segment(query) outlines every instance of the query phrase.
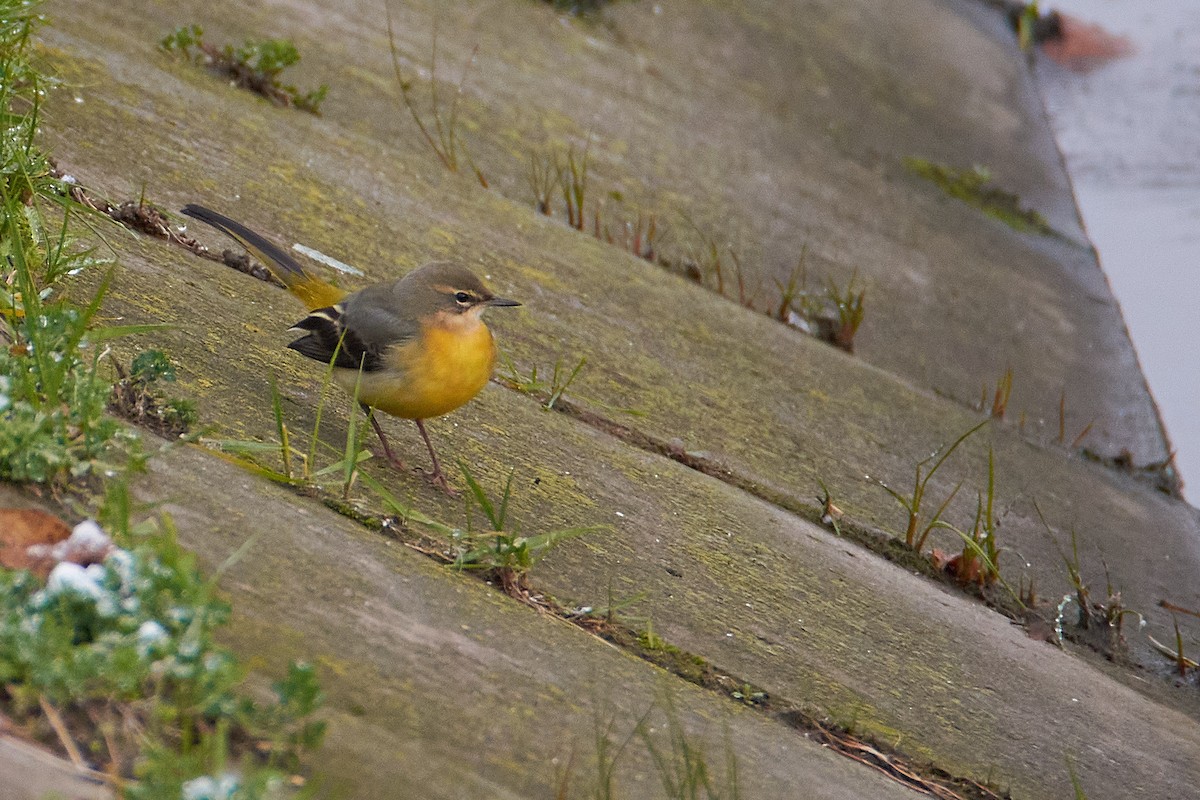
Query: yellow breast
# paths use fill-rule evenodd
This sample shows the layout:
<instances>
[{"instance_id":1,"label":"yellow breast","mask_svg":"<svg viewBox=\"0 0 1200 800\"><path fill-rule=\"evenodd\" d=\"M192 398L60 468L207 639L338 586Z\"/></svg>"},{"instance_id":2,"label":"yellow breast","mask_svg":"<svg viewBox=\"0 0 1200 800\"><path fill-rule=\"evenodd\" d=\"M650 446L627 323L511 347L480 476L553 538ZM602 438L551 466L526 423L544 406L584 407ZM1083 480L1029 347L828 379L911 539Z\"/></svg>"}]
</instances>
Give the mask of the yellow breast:
<instances>
[{"instance_id":1,"label":"yellow breast","mask_svg":"<svg viewBox=\"0 0 1200 800\"><path fill-rule=\"evenodd\" d=\"M445 414L468 402L486 385L492 374L496 352L492 334L480 320L474 319L472 324L426 326L419 338L394 347L386 353L384 369L362 374L358 389L358 401L393 416L410 419L427 419ZM352 394L359 377L358 371L337 369L334 376L338 384Z\"/></svg>"}]
</instances>

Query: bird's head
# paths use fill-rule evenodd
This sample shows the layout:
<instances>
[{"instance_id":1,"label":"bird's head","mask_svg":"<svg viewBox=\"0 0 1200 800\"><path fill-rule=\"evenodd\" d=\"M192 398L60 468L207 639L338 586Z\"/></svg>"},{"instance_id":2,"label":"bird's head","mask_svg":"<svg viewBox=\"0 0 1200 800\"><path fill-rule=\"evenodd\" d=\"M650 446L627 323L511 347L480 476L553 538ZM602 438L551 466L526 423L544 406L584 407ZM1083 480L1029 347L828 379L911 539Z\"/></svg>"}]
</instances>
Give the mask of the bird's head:
<instances>
[{"instance_id":1,"label":"bird's head","mask_svg":"<svg viewBox=\"0 0 1200 800\"><path fill-rule=\"evenodd\" d=\"M496 296L472 271L454 262L433 262L418 268L404 277L400 284L401 290L413 304L413 310L422 318L433 316L443 325L468 327L478 322L483 311L490 307L510 307L522 305L518 301Z\"/></svg>"}]
</instances>

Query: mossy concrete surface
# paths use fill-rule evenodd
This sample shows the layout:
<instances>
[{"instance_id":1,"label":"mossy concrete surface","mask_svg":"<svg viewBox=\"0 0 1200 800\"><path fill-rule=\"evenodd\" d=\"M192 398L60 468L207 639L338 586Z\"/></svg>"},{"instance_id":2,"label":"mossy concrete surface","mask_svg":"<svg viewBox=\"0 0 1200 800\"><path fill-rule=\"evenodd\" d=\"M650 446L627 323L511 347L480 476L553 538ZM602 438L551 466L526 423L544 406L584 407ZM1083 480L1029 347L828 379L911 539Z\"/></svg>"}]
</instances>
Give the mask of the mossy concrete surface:
<instances>
[{"instance_id":1,"label":"mossy concrete surface","mask_svg":"<svg viewBox=\"0 0 1200 800\"><path fill-rule=\"evenodd\" d=\"M617 750L643 720L650 741L671 764L683 755L670 744L669 726L674 719L719 787L732 753L743 797L783 797L802 784L808 797L844 800L867 797L901 800L919 795L751 710L683 682L575 627L525 608L473 578L450 574L422 555L315 504L298 502L294 493L254 478L227 462L197 450L180 448L158 460L139 487L139 496L170 517L206 568L214 571L248 541L253 543L225 573L221 583L235 611L226 642L248 657L261 690L296 658L314 663L320 671L329 733L313 768L318 796L341 798L554 798L560 786L569 786L574 796L590 796L600 785L597 757L613 772L614 797L663 797L660 774L643 739L634 735L617 757ZM22 787L55 789L74 799L104 795L53 777L72 773L39 751L0 740L0 787L4 800L43 798L43 793L17 794ZM36 764L39 784L24 775L22 764ZM596 745L599 734L611 739L607 755ZM14 504L10 487L0 486L0 500Z\"/></svg>"},{"instance_id":2,"label":"mossy concrete surface","mask_svg":"<svg viewBox=\"0 0 1200 800\"><path fill-rule=\"evenodd\" d=\"M638 450L566 416L543 411L535 399L492 385L469 407L429 425L444 457L461 458L495 497L514 468L513 524L529 535L585 523L610 526L553 552L535 571L535 584L569 603L596 607L638 599L626 612L635 620L649 620L659 635L783 699L810 705L837 723L892 743L947 770L1019 789L1018 796L1036 796L1047 785L1068 792L1067 774L1057 767L1068 754L1098 783L1166 780L1166 792L1188 768L1158 760L1171 750L1164 742L1141 748L1167 730L1172 742L1187 741L1200 711L1192 695L1137 697L1121 681L1029 638L1006 619L848 543L786 511L657 455ZM122 267L107 308L123 320L140 319L149 297L166 304L186 269L191 321L159 334L159 343L182 360L184 387L199 394L207 416L221 425L211 438L270 440L274 435L269 383L248 368L233 374L228 368L229 346L279 380L285 417L302 449L320 397L320 370L293 356L273 362L271 350L287 340L279 335L295 315L295 303L286 293L232 271L145 240L120 237ZM400 499L453 524L464 524L462 504L434 492L421 478L367 465ZM334 393L326 406L320 463L337 459L350 404ZM424 463L423 448L409 423L384 420L394 442L411 463ZM1110 730L1115 718L1135 733L1099 755L1089 747L1097 731ZM1050 713L1070 694L1072 714ZM382 511L379 501L359 493L369 510ZM239 318L237 308L254 309L254 323ZM354 621L334 625L353 630Z\"/></svg>"},{"instance_id":3,"label":"mossy concrete surface","mask_svg":"<svg viewBox=\"0 0 1200 800\"><path fill-rule=\"evenodd\" d=\"M6 800L41 800L47 797L63 797L75 800L106 800L112 796L101 782L79 774L71 764L36 746L11 737L0 737L0 796Z\"/></svg>"},{"instance_id":4,"label":"mossy concrete surface","mask_svg":"<svg viewBox=\"0 0 1200 800\"><path fill-rule=\"evenodd\" d=\"M1014 587L1025 577L1055 604L1069 588L1060 553L1076 532L1085 577L1101 599L1106 575L1161 641L1174 635L1159 599L1200 608L1197 511L1056 445L1058 399L1067 390L1067 440L1094 419L1089 445L1108 455L1126 447L1138 463L1162 459L1167 449L1118 312L1074 218L1073 204L1026 75L998 20L972 3L919 3L884 12L872 4L620 4L602 25L562 21L538 3L436 5L443 103L475 42L482 47L461 99L462 136L493 189L444 171L397 104L381 10L374 4L242 7L59 3L43 36L46 58L67 83L49 99L44 131L64 170L115 200L145 197L168 208L201 201L286 244L296 239L386 280L429 258L455 257L487 275L494 289L527 305L490 313L503 348L522 372L588 361L567 395L584 409L711 463L740 489L683 468L497 386L430 428L446 461L461 458L495 492L515 468L514 516L529 533L601 521L614 530L566 544L535 572L537 583L562 598L591 604L646 593L630 614L648 616L660 635L749 680L954 771L1016 787L1018 796L1057 797L1070 793L1064 757L1074 757L1090 797L1177 792L1196 780L1195 691L1166 700L1158 675L1109 674L1026 638L1001 617L799 520L788 509L815 505L821 481L857 522L901 528L901 512L876 481L907 492L915 463L980 420L964 403L1012 364L1016 381L1009 419L970 439L929 486L934 508L962 479L965 484L947 519L968 527L986 474L988 440L996 449L1002 573ZM300 305L278 290L158 242L111 234L121 262L104 312L130 322L165 321L177 328L117 345L125 355L153 343L181 362L180 382L218 438L273 437L268 377L276 377L293 432L311 431L321 369L281 350ZM524 177L532 147L576 145L591 131L592 191L613 226L641 211L683 215L722 245L732 242L762 297L809 243L813 276L867 279L869 304L856 359L534 211ZM198 21L215 42L290 36L306 57L289 82L332 85L322 118L275 108L153 48L170 28ZM982 163L1064 234L1061 238L1019 234L946 197L898 166L909 153L953 164ZM434 4L392 7L402 68L426 89ZM437 496L419 478L376 471L397 494L445 521L462 520L461 506ZM317 596L308 611L340 635L368 622ZM386 423L410 463L427 458L408 424ZM324 440L342 442L347 403L326 414ZM1136 625L1126 620L1135 658L1159 667ZM677 253L696 251L685 221L671 226ZM536 720L539 706L525 695L510 707ZM446 667L437 659L410 668L428 676ZM255 653L262 632L250 627L243 648ZM413 720L391 699L383 716ZM191 226L214 249L228 243ZM1150 686L1142 698L1121 684Z\"/></svg>"}]
</instances>

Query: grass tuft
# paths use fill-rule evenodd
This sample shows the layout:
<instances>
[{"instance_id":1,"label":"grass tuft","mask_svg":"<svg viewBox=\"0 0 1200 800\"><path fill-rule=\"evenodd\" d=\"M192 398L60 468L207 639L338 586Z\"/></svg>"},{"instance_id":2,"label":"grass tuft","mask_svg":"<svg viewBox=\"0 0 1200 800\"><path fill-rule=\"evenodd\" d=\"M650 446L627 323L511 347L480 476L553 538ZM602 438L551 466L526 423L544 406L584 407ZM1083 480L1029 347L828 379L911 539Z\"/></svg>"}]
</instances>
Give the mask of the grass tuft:
<instances>
[{"instance_id":1,"label":"grass tuft","mask_svg":"<svg viewBox=\"0 0 1200 800\"><path fill-rule=\"evenodd\" d=\"M943 446L915 465L913 488L907 496L888 486L881 481L877 481L878 485L891 495L904 509L907 515L904 539L907 546L920 553L931 531L940 525L941 516L959 491L962 484L958 483L931 516L925 517L922 513L928 484L944 463L964 441L989 423L985 420L962 434L948 446Z\"/></svg>"},{"instance_id":2,"label":"grass tuft","mask_svg":"<svg viewBox=\"0 0 1200 800\"><path fill-rule=\"evenodd\" d=\"M529 593L528 574L533 566L559 544L570 539L604 530L604 526L584 526L562 529L527 537L520 534L517 526L508 526L508 509L511 498L514 472L510 470L499 499L494 501L467 466L460 460L459 465L469 491L464 497L467 525L466 530L456 530L453 535L454 565L460 569L482 570L488 580L497 583L506 593L522 599ZM476 531L473 526L473 511L476 507L483 513L491 528L487 531Z\"/></svg>"},{"instance_id":3,"label":"grass tuft","mask_svg":"<svg viewBox=\"0 0 1200 800\"><path fill-rule=\"evenodd\" d=\"M43 93L50 82L28 65L27 46L39 18L36 3L2 0L0 8L0 100L5 118L5 136L0 138L0 423L0 479L44 483L59 489L74 480L114 471L123 466L140 464L141 452L137 437L104 413L112 385L100 369L105 340L132 332L133 328L102 328L92 325L110 280L106 275L84 309L75 307L64 299L60 285L70 276L99 263L88 250L79 250L69 232L80 207L71 196L72 185L56 176L49 159L36 143Z\"/></svg>"},{"instance_id":4,"label":"grass tuft","mask_svg":"<svg viewBox=\"0 0 1200 800\"><path fill-rule=\"evenodd\" d=\"M1105 597L1102 601L1093 599L1091 587L1083 576L1076 531L1072 529L1070 535L1071 544L1070 555L1063 549L1036 502L1034 508L1047 535L1058 550L1065 567L1073 591L1063 596L1057 605L1054 626L1055 637L1059 644L1067 637L1078 639L1112 658L1123 652L1126 644L1123 631L1124 618L1129 615L1138 619L1140 625L1145 623L1140 613L1124 606L1120 592L1112 583L1107 566L1101 559L1106 575ZM1073 630L1068 631L1065 626L1067 610L1072 603L1078 610Z\"/></svg>"},{"instance_id":5,"label":"grass tuft","mask_svg":"<svg viewBox=\"0 0 1200 800\"><path fill-rule=\"evenodd\" d=\"M992 400L990 408L990 417L999 420L1003 420L1007 412L1013 386L1013 370L1010 365L997 381L995 389L992 395ZM988 410L988 387L986 383L982 386L979 410L984 411Z\"/></svg>"},{"instance_id":6,"label":"grass tuft","mask_svg":"<svg viewBox=\"0 0 1200 800\"><path fill-rule=\"evenodd\" d=\"M438 33L436 16L432 36L430 63L430 116L432 120L432 131L418 108L413 94L414 82L405 77L401 68L399 51L396 45L390 8L385 4L388 39L395 79L401 94L402 103L415 123L422 137L434 152L440 162L451 172L459 172L460 156L467 162L481 186L488 188L488 181L471 157L469 152L459 136L458 109L464 86L478 51L478 45L474 48L466 62L448 108L444 107L439 91L437 73L437 53Z\"/></svg>"},{"instance_id":7,"label":"grass tuft","mask_svg":"<svg viewBox=\"0 0 1200 800\"><path fill-rule=\"evenodd\" d=\"M527 374L522 374L512 359L502 354L503 372L497 377L501 382L514 390L522 393L545 398L542 407L546 410L553 410L587 364L586 357L581 357L568 374L561 358L556 360L548 381L544 379L544 372L540 373L537 364L533 366Z\"/></svg>"},{"instance_id":8,"label":"grass tuft","mask_svg":"<svg viewBox=\"0 0 1200 800\"><path fill-rule=\"evenodd\" d=\"M584 230L584 208L586 199L589 163L590 137L580 156L577 156L573 145L569 147L563 162L555 161L556 179L562 193L568 217L568 224L578 230Z\"/></svg>"}]
</instances>

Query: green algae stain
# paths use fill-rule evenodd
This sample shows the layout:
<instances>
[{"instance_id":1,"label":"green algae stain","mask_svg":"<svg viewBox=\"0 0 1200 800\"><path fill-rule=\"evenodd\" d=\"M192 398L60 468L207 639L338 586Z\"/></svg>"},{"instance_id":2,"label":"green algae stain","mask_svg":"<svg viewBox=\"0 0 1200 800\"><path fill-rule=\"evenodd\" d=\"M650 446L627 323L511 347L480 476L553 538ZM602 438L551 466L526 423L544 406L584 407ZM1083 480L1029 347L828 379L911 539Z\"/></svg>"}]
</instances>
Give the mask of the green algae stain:
<instances>
[{"instance_id":1,"label":"green algae stain","mask_svg":"<svg viewBox=\"0 0 1200 800\"><path fill-rule=\"evenodd\" d=\"M1021 232L1055 236L1059 235L1039 212L1023 207L1018 196L990 185L991 175L988 169L979 165L966 169L960 169L933 162L913 156L903 158L904 166L912 173L934 183L948 195L981 210L986 214Z\"/></svg>"}]
</instances>

